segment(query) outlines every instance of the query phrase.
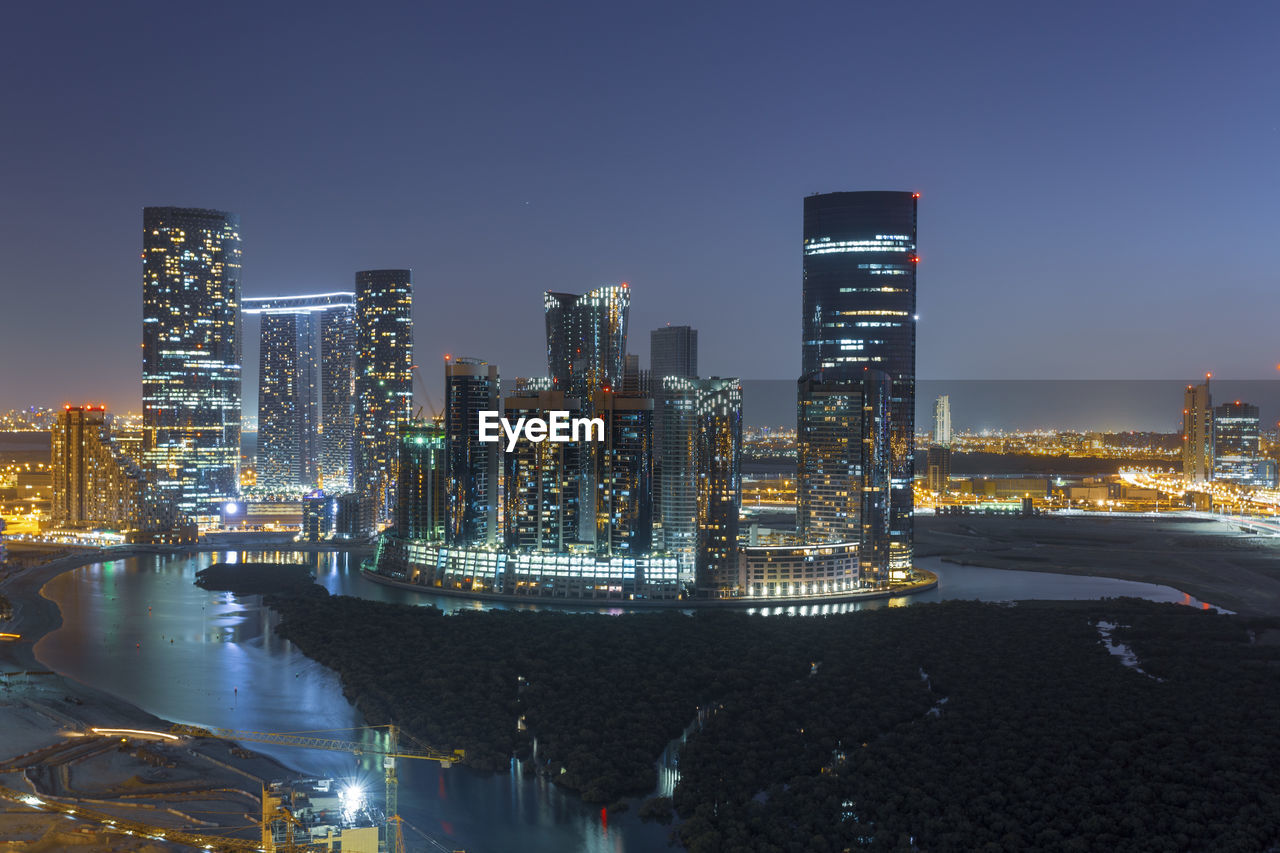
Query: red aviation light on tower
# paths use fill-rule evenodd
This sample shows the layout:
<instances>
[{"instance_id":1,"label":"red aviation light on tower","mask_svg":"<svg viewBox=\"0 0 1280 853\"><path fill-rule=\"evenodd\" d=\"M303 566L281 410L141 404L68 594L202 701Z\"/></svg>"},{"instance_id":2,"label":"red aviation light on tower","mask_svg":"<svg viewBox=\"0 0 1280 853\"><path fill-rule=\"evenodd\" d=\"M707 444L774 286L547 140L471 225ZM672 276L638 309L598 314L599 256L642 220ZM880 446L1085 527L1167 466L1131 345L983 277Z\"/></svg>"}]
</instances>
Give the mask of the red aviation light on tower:
<instances>
[{"instance_id":1,"label":"red aviation light on tower","mask_svg":"<svg viewBox=\"0 0 1280 853\"><path fill-rule=\"evenodd\" d=\"M921 195L919 192L913 192L912 194L912 198L915 199L919 199Z\"/></svg>"}]
</instances>

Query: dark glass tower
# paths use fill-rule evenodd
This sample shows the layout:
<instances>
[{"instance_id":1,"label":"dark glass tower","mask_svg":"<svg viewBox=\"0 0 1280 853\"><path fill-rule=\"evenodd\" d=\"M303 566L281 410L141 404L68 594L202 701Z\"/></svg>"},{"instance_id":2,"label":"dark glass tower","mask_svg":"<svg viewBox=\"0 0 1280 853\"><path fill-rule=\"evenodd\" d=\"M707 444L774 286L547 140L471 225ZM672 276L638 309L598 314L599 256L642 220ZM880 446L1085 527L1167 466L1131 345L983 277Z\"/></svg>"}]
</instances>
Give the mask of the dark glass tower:
<instances>
[{"instance_id":1,"label":"dark glass tower","mask_svg":"<svg viewBox=\"0 0 1280 853\"><path fill-rule=\"evenodd\" d=\"M335 494L351 490L351 438L355 424L352 388L354 364L354 293L347 292L301 296L245 298L244 313L261 317L258 411L258 485L274 491L310 490L318 485Z\"/></svg>"},{"instance_id":2,"label":"dark glass tower","mask_svg":"<svg viewBox=\"0 0 1280 853\"><path fill-rule=\"evenodd\" d=\"M143 410L150 443L145 459L161 490L172 498L181 511L200 520L213 520L222 503L238 496L241 427L240 244L239 223L236 215L214 210L168 207L144 208L143 259Z\"/></svg>"},{"instance_id":3,"label":"dark glass tower","mask_svg":"<svg viewBox=\"0 0 1280 853\"><path fill-rule=\"evenodd\" d=\"M1260 450L1260 422L1259 407L1237 401L1213 408L1214 440L1213 468L1215 481L1232 481L1247 485L1264 485L1259 476L1259 464L1262 460Z\"/></svg>"},{"instance_id":4,"label":"dark glass tower","mask_svg":"<svg viewBox=\"0 0 1280 853\"><path fill-rule=\"evenodd\" d=\"M398 468L398 492L395 511L395 530L400 539L438 541L443 539L445 531L447 466L445 436L442 428L429 422L417 420L409 420L401 426Z\"/></svg>"},{"instance_id":5,"label":"dark glass tower","mask_svg":"<svg viewBox=\"0 0 1280 853\"><path fill-rule=\"evenodd\" d=\"M650 372L655 388L659 387L661 379L670 376L687 377L692 378L698 376L697 355L697 330L687 326L667 326L650 331Z\"/></svg>"},{"instance_id":6,"label":"dark glass tower","mask_svg":"<svg viewBox=\"0 0 1280 853\"><path fill-rule=\"evenodd\" d=\"M652 543L652 433L653 399L645 397L629 397L603 391L598 394L593 409L604 421L604 444L594 446L596 493L594 503L596 552L598 556L635 556L649 553Z\"/></svg>"},{"instance_id":7,"label":"dark glass tower","mask_svg":"<svg viewBox=\"0 0 1280 853\"><path fill-rule=\"evenodd\" d=\"M819 194L804 199L802 376L808 377L820 372L824 384L861 381L864 368L886 373L892 394L889 401L890 459L889 568L896 571L910 570L913 533L913 492L916 296L916 218L918 193L872 191Z\"/></svg>"},{"instance_id":8,"label":"dark glass tower","mask_svg":"<svg viewBox=\"0 0 1280 853\"><path fill-rule=\"evenodd\" d=\"M616 286L604 286L582 295L545 292L544 303L549 373L555 388L581 400L591 400L597 391L607 387L613 391L622 387L631 291L625 282Z\"/></svg>"},{"instance_id":9,"label":"dark glass tower","mask_svg":"<svg viewBox=\"0 0 1280 853\"><path fill-rule=\"evenodd\" d=\"M496 547L501 539L498 527L498 490L500 443L479 441L479 420L481 411L498 411L500 395L498 367L482 360L468 358L446 359L445 368L446 397L445 424L448 449L448 521L446 537L450 544Z\"/></svg>"},{"instance_id":10,"label":"dark glass tower","mask_svg":"<svg viewBox=\"0 0 1280 853\"><path fill-rule=\"evenodd\" d=\"M356 272L356 329L355 490L360 496L365 513L366 529L372 528L376 521L390 518L398 458L398 439L400 428L410 417L412 404L412 297L411 270L389 269Z\"/></svg>"}]
</instances>

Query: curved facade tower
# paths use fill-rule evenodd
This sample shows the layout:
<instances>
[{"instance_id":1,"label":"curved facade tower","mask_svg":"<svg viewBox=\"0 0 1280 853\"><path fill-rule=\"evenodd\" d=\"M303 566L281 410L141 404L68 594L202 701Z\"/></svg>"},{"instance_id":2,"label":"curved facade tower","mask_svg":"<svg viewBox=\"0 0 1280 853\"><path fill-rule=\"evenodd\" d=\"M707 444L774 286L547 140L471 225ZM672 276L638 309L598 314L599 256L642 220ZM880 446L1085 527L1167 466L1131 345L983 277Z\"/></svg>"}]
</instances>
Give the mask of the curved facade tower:
<instances>
[{"instance_id":1,"label":"curved facade tower","mask_svg":"<svg viewBox=\"0 0 1280 853\"><path fill-rule=\"evenodd\" d=\"M547 291L544 296L544 304L549 374L555 389L582 400L590 400L598 390L621 390L631 292L625 282L618 285L603 286L581 295Z\"/></svg>"},{"instance_id":2,"label":"curved facade tower","mask_svg":"<svg viewBox=\"0 0 1280 853\"><path fill-rule=\"evenodd\" d=\"M917 192L868 191L819 194L804 198L802 371L804 376L820 375L822 384L860 382L868 371L881 371L888 376L890 388L890 493L888 569L901 572L910 568L913 532L913 479L916 315Z\"/></svg>"}]
</instances>

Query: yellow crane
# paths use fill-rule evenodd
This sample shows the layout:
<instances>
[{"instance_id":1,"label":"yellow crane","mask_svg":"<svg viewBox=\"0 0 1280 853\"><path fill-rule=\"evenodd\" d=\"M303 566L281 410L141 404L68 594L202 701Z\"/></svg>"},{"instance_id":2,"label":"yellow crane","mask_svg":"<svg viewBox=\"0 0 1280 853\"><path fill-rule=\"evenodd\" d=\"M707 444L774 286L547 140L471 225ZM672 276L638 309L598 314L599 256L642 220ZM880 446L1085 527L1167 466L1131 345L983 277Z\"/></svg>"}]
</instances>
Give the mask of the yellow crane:
<instances>
[{"instance_id":1,"label":"yellow crane","mask_svg":"<svg viewBox=\"0 0 1280 853\"><path fill-rule=\"evenodd\" d=\"M353 729L271 733L182 725L174 725L170 733L192 737L214 737L241 742L251 742L344 752L359 755L367 754L382 756L386 791L386 823L385 840L386 850L400 853L404 850L401 819L398 813L398 778L396 772L396 759L424 759L438 762L445 768L465 758L465 751L460 749L448 752L418 743L401 746L399 726L392 724L381 726L370 726ZM377 730L386 728L387 734L381 743L370 744L319 735L337 731Z\"/></svg>"}]
</instances>

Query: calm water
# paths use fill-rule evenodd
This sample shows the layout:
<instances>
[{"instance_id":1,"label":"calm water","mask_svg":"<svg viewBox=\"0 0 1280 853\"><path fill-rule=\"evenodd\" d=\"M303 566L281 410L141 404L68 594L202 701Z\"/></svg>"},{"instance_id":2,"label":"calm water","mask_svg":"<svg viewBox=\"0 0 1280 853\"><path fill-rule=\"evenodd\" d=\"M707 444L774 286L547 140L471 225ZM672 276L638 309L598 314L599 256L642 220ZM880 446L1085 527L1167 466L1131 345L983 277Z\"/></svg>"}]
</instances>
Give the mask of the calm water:
<instances>
[{"instance_id":1,"label":"calm water","mask_svg":"<svg viewBox=\"0 0 1280 853\"><path fill-rule=\"evenodd\" d=\"M244 551L176 557L140 557L91 565L55 577L42 591L62 609L64 626L39 641L35 652L44 665L117 695L162 718L186 723L256 731L288 731L353 728L362 724L358 714L342 694L338 677L274 634L276 616L255 597L205 591L193 585L195 572L217 560L308 562L329 592L418 605L435 603L450 611L496 605L388 588L364 579L347 555ZM472 853L606 853L667 850L668 828L640 822L631 812L606 817L542 780L522 778L518 773L486 776L461 767L442 770L432 762L401 761L401 813L412 827L450 848L465 848ZM934 558L921 564L940 575L940 589L916 597L851 604L769 608L765 612L810 615L945 599L1093 598L1122 595L1201 605L1172 588L1126 581L951 566ZM248 744L303 773L361 780L376 792L381 790L381 771L374 761L340 753ZM409 849L439 849L407 829Z\"/></svg>"}]
</instances>

